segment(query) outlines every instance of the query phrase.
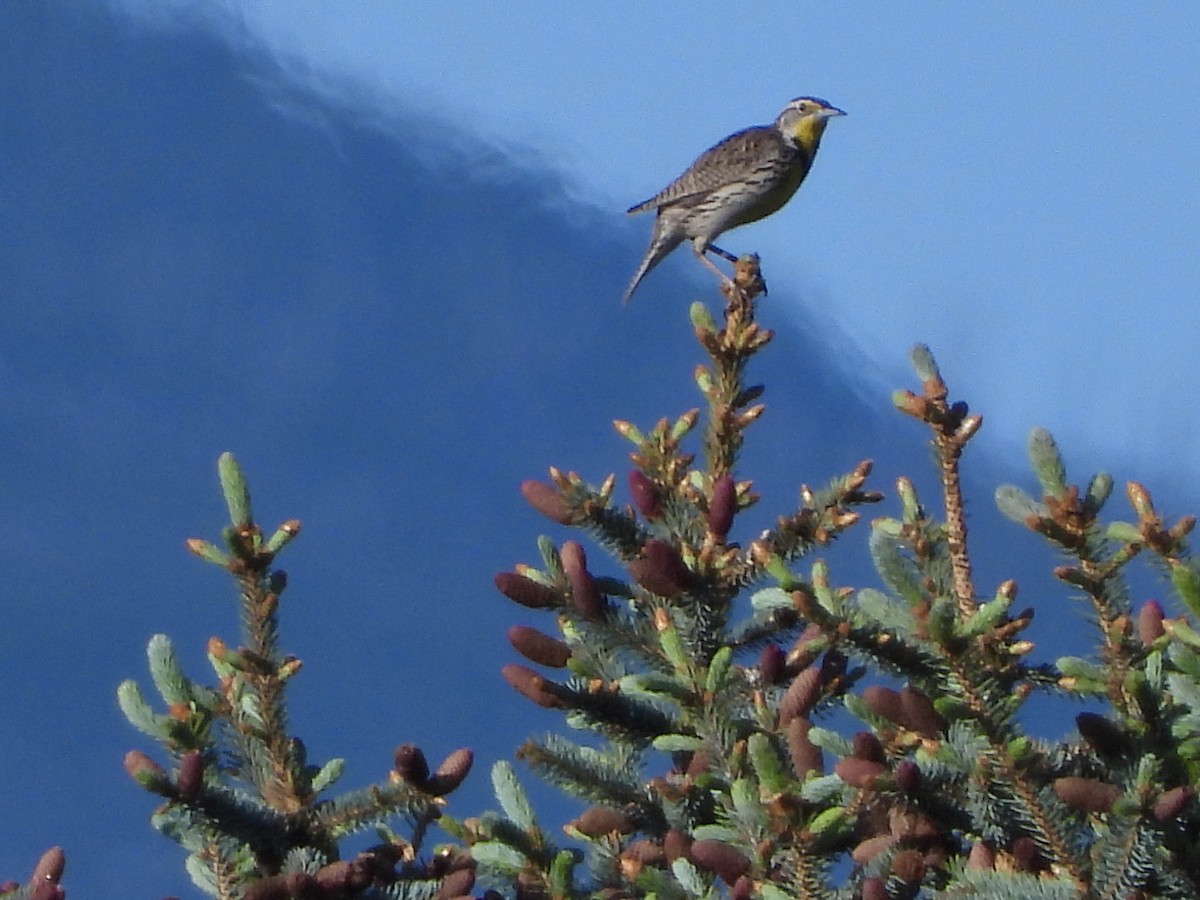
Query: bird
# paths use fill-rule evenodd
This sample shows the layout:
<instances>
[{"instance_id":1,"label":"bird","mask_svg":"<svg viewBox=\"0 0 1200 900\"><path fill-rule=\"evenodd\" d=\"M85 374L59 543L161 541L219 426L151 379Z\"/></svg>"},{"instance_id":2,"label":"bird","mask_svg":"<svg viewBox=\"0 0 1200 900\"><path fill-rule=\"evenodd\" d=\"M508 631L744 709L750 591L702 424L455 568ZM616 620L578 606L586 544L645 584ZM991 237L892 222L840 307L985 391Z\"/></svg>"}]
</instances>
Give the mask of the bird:
<instances>
[{"instance_id":1,"label":"bird","mask_svg":"<svg viewBox=\"0 0 1200 900\"><path fill-rule=\"evenodd\" d=\"M829 119L846 113L821 99L805 95L789 102L772 124L749 127L730 135L701 154L683 173L654 196L628 209L630 215L655 209L657 214L650 245L623 297L627 303L646 275L684 241L690 241L696 256L728 285L731 281L706 255L709 250L732 262L738 258L712 244L724 232L774 214L795 194L811 167Z\"/></svg>"}]
</instances>

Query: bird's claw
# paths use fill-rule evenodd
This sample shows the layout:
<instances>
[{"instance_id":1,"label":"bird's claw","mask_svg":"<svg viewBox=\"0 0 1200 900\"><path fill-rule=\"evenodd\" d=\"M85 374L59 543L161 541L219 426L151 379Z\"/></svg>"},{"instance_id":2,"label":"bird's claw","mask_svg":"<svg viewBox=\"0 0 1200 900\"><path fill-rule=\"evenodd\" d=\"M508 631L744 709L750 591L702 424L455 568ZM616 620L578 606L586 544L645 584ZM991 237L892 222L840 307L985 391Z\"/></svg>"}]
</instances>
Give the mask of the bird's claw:
<instances>
[{"instance_id":1,"label":"bird's claw","mask_svg":"<svg viewBox=\"0 0 1200 900\"><path fill-rule=\"evenodd\" d=\"M759 263L759 258L757 254L748 254L737 259L734 266L733 286L750 297L760 294L766 296L768 292L766 283L761 274Z\"/></svg>"}]
</instances>

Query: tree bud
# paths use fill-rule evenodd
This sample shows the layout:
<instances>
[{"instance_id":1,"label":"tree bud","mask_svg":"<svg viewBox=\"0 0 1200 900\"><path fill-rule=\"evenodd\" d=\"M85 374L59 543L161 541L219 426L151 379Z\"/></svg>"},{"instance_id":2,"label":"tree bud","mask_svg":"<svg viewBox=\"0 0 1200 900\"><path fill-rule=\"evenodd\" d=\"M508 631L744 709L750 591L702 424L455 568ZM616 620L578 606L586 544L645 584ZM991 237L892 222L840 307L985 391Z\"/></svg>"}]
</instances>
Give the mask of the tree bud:
<instances>
[{"instance_id":1,"label":"tree bud","mask_svg":"<svg viewBox=\"0 0 1200 900\"><path fill-rule=\"evenodd\" d=\"M149 791L166 796L173 796L174 789L166 772L160 765L141 751L133 750L128 752L124 758L124 767L128 775Z\"/></svg>"}]
</instances>

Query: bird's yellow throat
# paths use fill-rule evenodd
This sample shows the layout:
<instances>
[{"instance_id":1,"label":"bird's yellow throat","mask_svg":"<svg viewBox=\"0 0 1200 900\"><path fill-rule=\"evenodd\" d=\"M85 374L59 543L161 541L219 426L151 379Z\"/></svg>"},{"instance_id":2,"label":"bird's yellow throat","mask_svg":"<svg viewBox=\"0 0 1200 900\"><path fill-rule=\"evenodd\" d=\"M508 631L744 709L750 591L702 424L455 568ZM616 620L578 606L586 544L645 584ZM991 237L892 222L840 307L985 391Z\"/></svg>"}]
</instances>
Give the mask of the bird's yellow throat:
<instances>
[{"instance_id":1,"label":"bird's yellow throat","mask_svg":"<svg viewBox=\"0 0 1200 900\"><path fill-rule=\"evenodd\" d=\"M828 121L825 117L807 116L800 119L797 123L793 135L795 140L798 145L807 149L815 148L819 143Z\"/></svg>"}]
</instances>

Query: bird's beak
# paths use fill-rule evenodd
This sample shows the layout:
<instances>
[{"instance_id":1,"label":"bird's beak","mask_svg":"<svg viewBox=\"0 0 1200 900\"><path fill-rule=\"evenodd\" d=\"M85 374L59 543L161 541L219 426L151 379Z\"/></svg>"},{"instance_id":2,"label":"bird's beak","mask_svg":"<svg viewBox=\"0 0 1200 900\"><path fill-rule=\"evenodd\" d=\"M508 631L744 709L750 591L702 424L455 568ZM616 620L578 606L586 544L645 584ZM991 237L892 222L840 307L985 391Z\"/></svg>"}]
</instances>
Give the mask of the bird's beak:
<instances>
[{"instance_id":1,"label":"bird's beak","mask_svg":"<svg viewBox=\"0 0 1200 900\"><path fill-rule=\"evenodd\" d=\"M828 118L847 115L844 111L838 108L832 107L827 107L822 109L820 114L822 118Z\"/></svg>"}]
</instances>

